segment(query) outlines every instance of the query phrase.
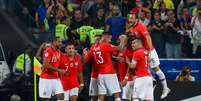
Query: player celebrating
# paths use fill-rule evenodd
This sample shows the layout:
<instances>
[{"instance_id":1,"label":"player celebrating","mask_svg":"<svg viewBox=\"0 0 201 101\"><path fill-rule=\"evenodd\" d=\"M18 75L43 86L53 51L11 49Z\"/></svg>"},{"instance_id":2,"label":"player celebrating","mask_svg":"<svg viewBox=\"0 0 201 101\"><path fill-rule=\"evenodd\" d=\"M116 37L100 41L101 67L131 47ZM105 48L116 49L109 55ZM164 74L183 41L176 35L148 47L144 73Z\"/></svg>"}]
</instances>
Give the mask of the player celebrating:
<instances>
[{"instance_id":1,"label":"player celebrating","mask_svg":"<svg viewBox=\"0 0 201 101\"><path fill-rule=\"evenodd\" d=\"M133 68L133 73L135 76L133 82L134 82L133 91L133 101L152 101L153 99L153 83L152 78L148 70L148 63L147 65L148 57L148 52L145 48L144 49L141 40L139 38L135 38L137 39L132 40L132 47L134 51L133 53L133 57L131 62L128 60L126 60L130 68Z\"/></svg>"},{"instance_id":2,"label":"player celebrating","mask_svg":"<svg viewBox=\"0 0 201 101\"><path fill-rule=\"evenodd\" d=\"M44 58L43 68L42 73L39 80L39 95L43 100L44 101L49 101L52 95L55 94L57 98L58 101L63 101L64 97L63 92L63 88L60 80L59 77L58 72L61 75L65 74L65 70L60 69L58 68L60 63L60 59L61 53L59 49L61 48L62 42L61 44L61 39L58 37L54 37L52 41L52 46L50 48L46 48L44 52L43 58Z\"/></svg>"},{"instance_id":3,"label":"player celebrating","mask_svg":"<svg viewBox=\"0 0 201 101\"><path fill-rule=\"evenodd\" d=\"M120 96L120 88L116 73L115 72L112 62L111 58L111 54L117 51L117 47L112 45L108 43L109 41L110 36L106 34L108 34L109 33L105 33L102 37L99 44L94 44L89 51L86 56L93 57L93 59L96 64L96 68L98 68L98 96L98 101L104 101L106 93L107 95L108 93L113 95L115 99L115 101L121 101Z\"/></svg>"},{"instance_id":4,"label":"player celebrating","mask_svg":"<svg viewBox=\"0 0 201 101\"><path fill-rule=\"evenodd\" d=\"M117 73L119 81L122 87L122 99L125 101L131 101L132 93L132 83L133 85L132 80L133 82L132 77L131 75L130 75L128 71L129 69L127 64L125 60L127 56L128 57L130 58L128 59L132 59L132 50L130 49L126 46L128 42L128 39L126 35L120 35L119 38L119 40L125 44L124 47L122 47L123 50L119 52L118 53L117 57L115 57L117 61Z\"/></svg>"},{"instance_id":5,"label":"player celebrating","mask_svg":"<svg viewBox=\"0 0 201 101\"><path fill-rule=\"evenodd\" d=\"M91 101L97 101L98 99L98 87L97 82L98 74L98 70L96 62L92 59L92 65L91 77L89 89L89 96L91 96ZM91 54L87 54L87 50L86 47L83 51L84 59L85 63L87 60L88 62L90 58L92 58L92 55ZM96 45L100 43L100 40L102 35L100 34L96 34L95 37L95 42L92 46L93 48L93 45Z\"/></svg>"},{"instance_id":6,"label":"player celebrating","mask_svg":"<svg viewBox=\"0 0 201 101\"><path fill-rule=\"evenodd\" d=\"M159 79L160 79L163 86L163 91L161 97L162 99L166 97L169 94L170 90L167 86L166 78L165 77L164 73L160 70L159 65L160 63L159 58L152 44L152 41L149 33L146 27L146 26L143 25L141 21L140 23L139 16L139 10L138 8L134 8L134 10L133 8L128 16L128 19L127 30L125 30L130 32L132 36L136 37L140 37L143 42L143 44L144 48L148 50L149 56L149 65L153 70L159 77Z\"/></svg>"},{"instance_id":7,"label":"player celebrating","mask_svg":"<svg viewBox=\"0 0 201 101\"><path fill-rule=\"evenodd\" d=\"M65 48L66 54L63 54L61 58L61 66L60 64L61 69L65 70L66 72L66 74L62 76L61 75L61 80L64 90L64 100L66 101L70 100L71 101L77 101L79 90L80 88L80 91L83 89L84 85L82 69L82 65L79 54L77 53L76 52L73 44L72 43L68 43Z\"/></svg>"}]
</instances>

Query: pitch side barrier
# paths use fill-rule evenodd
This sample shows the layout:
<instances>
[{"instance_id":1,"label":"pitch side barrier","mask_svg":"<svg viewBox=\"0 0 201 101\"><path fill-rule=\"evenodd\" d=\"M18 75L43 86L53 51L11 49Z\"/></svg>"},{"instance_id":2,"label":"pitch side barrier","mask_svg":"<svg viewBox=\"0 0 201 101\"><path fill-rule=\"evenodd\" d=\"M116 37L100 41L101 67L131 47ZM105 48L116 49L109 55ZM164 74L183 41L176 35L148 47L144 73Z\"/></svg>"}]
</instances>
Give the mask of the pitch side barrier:
<instances>
[{"instance_id":1,"label":"pitch side barrier","mask_svg":"<svg viewBox=\"0 0 201 101\"><path fill-rule=\"evenodd\" d=\"M201 81L190 82L184 81L180 82L178 81L174 81L170 80L172 81L168 81L168 86L171 90L170 94L164 99L162 100L160 98L162 91L162 87L160 83L161 82L157 82L157 85L154 91L154 99L155 99L154 101L201 101ZM195 97L199 97L200 98L195 98ZM194 100L189 100L192 99Z\"/></svg>"},{"instance_id":2,"label":"pitch side barrier","mask_svg":"<svg viewBox=\"0 0 201 101\"><path fill-rule=\"evenodd\" d=\"M175 80L177 75L179 75L180 72L182 68L186 66L190 68L191 70L191 75L194 76L196 81L200 81L201 79L201 59L166 59L162 58L161 60L160 58L160 67L165 74L168 81L169 80Z\"/></svg>"}]
</instances>

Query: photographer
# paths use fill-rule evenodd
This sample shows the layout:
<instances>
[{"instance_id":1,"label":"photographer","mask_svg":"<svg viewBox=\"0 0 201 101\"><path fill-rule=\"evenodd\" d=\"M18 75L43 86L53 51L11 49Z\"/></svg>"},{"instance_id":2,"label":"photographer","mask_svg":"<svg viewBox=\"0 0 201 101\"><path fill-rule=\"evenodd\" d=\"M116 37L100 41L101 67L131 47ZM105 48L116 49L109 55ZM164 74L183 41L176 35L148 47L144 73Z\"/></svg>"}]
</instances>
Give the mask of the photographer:
<instances>
[{"instance_id":1,"label":"photographer","mask_svg":"<svg viewBox=\"0 0 201 101\"><path fill-rule=\"evenodd\" d=\"M195 76L194 78L191 74L191 70L187 67L184 67L181 71L179 75L176 77L176 81L195 81Z\"/></svg>"}]
</instances>

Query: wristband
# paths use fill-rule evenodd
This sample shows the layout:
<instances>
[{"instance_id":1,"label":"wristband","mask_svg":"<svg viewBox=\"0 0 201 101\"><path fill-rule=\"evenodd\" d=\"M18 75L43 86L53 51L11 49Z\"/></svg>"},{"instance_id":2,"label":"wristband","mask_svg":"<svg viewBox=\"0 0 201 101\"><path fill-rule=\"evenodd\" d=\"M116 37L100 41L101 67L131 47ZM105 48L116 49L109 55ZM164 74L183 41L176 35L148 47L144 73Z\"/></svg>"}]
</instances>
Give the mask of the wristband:
<instances>
[{"instance_id":1,"label":"wristband","mask_svg":"<svg viewBox=\"0 0 201 101\"><path fill-rule=\"evenodd\" d=\"M124 76L126 77L123 79L128 80L128 76Z\"/></svg>"},{"instance_id":2,"label":"wristband","mask_svg":"<svg viewBox=\"0 0 201 101\"><path fill-rule=\"evenodd\" d=\"M79 85L83 87L85 85L83 83Z\"/></svg>"}]
</instances>

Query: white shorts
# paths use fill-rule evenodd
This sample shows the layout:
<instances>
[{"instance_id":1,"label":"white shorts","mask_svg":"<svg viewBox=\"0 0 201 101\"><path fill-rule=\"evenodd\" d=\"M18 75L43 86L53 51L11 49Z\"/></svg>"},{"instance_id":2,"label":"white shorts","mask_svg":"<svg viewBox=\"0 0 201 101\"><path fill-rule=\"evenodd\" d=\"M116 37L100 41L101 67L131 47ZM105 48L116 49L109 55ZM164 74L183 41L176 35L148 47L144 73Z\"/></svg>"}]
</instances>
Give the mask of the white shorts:
<instances>
[{"instance_id":1,"label":"white shorts","mask_svg":"<svg viewBox=\"0 0 201 101\"><path fill-rule=\"evenodd\" d=\"M59 94L64 92L63 89L60 79L48 79L40 78L39 81L39 96L42 98L51 98L52 94L53 95Z\"/></svg>"},{"instance_id":2,"label":"white shorts","mask_svg":"<svg viewBox=\"0 0 201 101\"><path fill-rule=\"evenodd\" d=\"M127 100L129 100L130 101L132 97L133 89L133 81L128 81L126 85L126 87L125 85L122 89L122 99Z\"/></svg>"},{"instance_id":3,"label":"white shorts","mask_svg":"<svg viewBox=\"0 0 201 101\"><path fill-rule=\"evenodd\" d=\"M153 100L153 82L152 77L148 76L144 76L146 77L139 77L134 80L133 91L133 96L131 97L135 98L138 98L142 100Z\"/></svg>"},{"instance_id":4,"label":"white shorts","mask_svg":"<svg viewBox=\"0 0 201 101\"><path fill-rule=\"evenodd\" d=\"M98 94L101 95L107 95L105 94L111 95L115 93L121 92L120 86L118 80L117 75L115 74L99 74L98 77Z\"/></svg>"},{"instance_id":5,"label":"white shorts","mask_svg":"<svg viewBox=\"0 0 201 101\"><path fill-rule=\"evenodd\" d=\"M155 49L152 49L149 55L149 59L150 63L149 61L149 66L152 68L156 67L160 65L160 61L157 53Z\"/></svg>"},{"instance_id":6,"label":"white shorts","mask_svg":"<svg viewBox=\"0 0 201 101\"><path fill-rule=\"evenodd\" d=\"M78 96L79 90L79 88L72 88L72 89L65 91L64 92L64 100L66 101L70 100L70 97L73 96Z\"/></svg>"},{"instance_id":7,"label":"white shorts","mask_svg":"<svg viewBox=\"0 0 201 101\"><path fill-rule=\"evenodd\" d=\"M97 79L95 78L91 78L90 82L89 91L89 96L98 96L98 90Z\"/></svg>"}]
</instances>

